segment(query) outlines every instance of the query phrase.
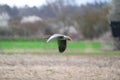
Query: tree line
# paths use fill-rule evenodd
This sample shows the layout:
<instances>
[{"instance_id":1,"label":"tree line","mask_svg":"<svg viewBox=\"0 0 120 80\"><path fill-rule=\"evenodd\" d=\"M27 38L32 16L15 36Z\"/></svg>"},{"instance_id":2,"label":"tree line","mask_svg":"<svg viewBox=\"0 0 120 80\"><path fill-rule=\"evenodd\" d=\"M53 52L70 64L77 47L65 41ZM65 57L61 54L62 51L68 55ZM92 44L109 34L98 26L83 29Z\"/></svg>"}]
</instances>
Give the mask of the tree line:
<instances>
[{"instance_id":1,"label":"tree line","mask_svg":"<svg viewBox=\"0 0 120 80\"><path fill-rule=\"evenodd\" d=\"M106 2L96 2L91 4L89 3L85 5L81 5L81 6L74 4L71 2L64 0L57 0L53 2L49 2L48 0L48 4L45 5L40 7L32 7L26 6L22 8L15 7L11 7L7 5L0 5L0 16L6 16L6 15L1 15L3 12L8 14L8 15L10 18L5 20L3 23L6 21L7 25L6 26L8 27L3 26L1 22L0 25L0 36L27 36L25 37L34 36L40 36L49 35L55 33L60 33L70 35L73 37L74 37L79 40L80 39L91 39L98 38L102 35L109 31L109 27L108 20L107 16L109 13L110 8L108 3ZM24 17L29 16L33 16L33 15L38 17L42 19L41 20L34 22L29 22L21 23L21 21ZM72 33L75 31L76 31L76 33ZM4 18L6 17L2 17ZM3 20L2 18L1 20Z\"/></svg>"}]
</instances>

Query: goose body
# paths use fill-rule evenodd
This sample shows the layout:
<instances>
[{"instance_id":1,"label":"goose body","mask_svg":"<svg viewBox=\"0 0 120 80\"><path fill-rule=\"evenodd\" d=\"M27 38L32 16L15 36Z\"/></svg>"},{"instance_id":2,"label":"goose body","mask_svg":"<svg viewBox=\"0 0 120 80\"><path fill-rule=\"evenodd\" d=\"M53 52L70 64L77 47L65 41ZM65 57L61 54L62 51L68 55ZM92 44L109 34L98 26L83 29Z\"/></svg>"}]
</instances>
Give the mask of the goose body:
<instances>
[{"instance_id":1,"label":"goose body","mask_svg":"<svg viewBox=\"0 0 120 80\"><path fill-rule=\"evenodd\" d=\"M57 39L58 47L58 49L60 53L64 52L67 46L67 40L71 40L72 39L68 36L60 34L55 34L51 36L50 36L47 41L48 42L54 39Z\"/></svg>"}]
</instances>

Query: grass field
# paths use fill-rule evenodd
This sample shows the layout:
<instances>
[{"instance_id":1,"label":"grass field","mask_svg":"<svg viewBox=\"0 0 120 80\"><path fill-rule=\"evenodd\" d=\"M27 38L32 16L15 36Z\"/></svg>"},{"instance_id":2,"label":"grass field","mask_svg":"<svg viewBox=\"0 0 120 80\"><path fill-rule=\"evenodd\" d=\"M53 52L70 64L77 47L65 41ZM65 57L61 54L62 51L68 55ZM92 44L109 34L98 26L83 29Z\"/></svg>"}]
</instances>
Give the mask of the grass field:
<instances>
[{"instance_id":1,"label":"grass field","mask_svg":"<svg viewBox=\"0 0 120 80\"><path fill-rule=\"evenodd\" d=\"M38 42L40 41L0 41L0 49L57 49L57 42L55 41L48 43L42 41ZM80 50L91 49L96 50L100 50L101 48L102 47L100 42L68 42L68 48L74 50L79 49Z\"/></svg>"},{"instance_id":2,"label":"grass field","mask_svg":"<svg viewBox=\"0 0 120 80\"><path fill-rule=\"evenodd\" d=\"M0 52L1 50L0 54L14 55L19 54L23 55L27 54L38 55L78 55L93 56L97 56L95 55L100 56L120 56L120 52L118 51L119 52L114 51L110 50L112 51L103 51L103 48L105 44L103 45L103 43L99 42L68 42L67 49L63 54L61 54L58 52L57 43L56 41L50 42L51 43L47 43L44 41L0 41ZM109 44L106 44L106 45L110 47L113 45Z\"/></svg>"}]
</instances>

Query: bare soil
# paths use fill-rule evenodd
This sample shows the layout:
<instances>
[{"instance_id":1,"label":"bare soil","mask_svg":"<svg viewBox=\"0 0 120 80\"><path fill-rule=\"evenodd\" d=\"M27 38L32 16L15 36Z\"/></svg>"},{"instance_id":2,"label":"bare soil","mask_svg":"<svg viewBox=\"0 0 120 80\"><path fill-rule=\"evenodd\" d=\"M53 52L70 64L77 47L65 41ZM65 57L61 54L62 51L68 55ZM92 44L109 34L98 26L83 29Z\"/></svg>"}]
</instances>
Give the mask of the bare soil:
<instances>
[{"instance_id":1,"label":"bare soil","mask_svg":"<svg viewBox=\"0 0 120 80\"><path fill-rule=\"evenodd\" d=\"M0 80L120 80L120 57L98 57L80 56L45 56L21 55L11 56L5 55L1 55L0 58Z\"/></svg>"}]
</instances>

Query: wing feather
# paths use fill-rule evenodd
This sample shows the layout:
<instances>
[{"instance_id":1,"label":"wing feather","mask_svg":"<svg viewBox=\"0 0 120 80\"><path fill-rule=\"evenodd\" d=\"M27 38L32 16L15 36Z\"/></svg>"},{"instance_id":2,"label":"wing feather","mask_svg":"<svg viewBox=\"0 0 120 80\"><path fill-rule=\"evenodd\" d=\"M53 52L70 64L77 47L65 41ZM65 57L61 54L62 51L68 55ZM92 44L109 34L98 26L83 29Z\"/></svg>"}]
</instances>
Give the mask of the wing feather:
<instances>
[{"instance_id":1,"label":"wing feather","mask_svg":"<svg viewBox=\"0 0 120 80\"><path fill-rule=\"evenodd\" d=\"M48 38L47 42L52 41L50 40L56 39L60 37L63 37L63 35L59 34L55 34L53 35L49 38Z\"/></svg>"}]
</instances>

